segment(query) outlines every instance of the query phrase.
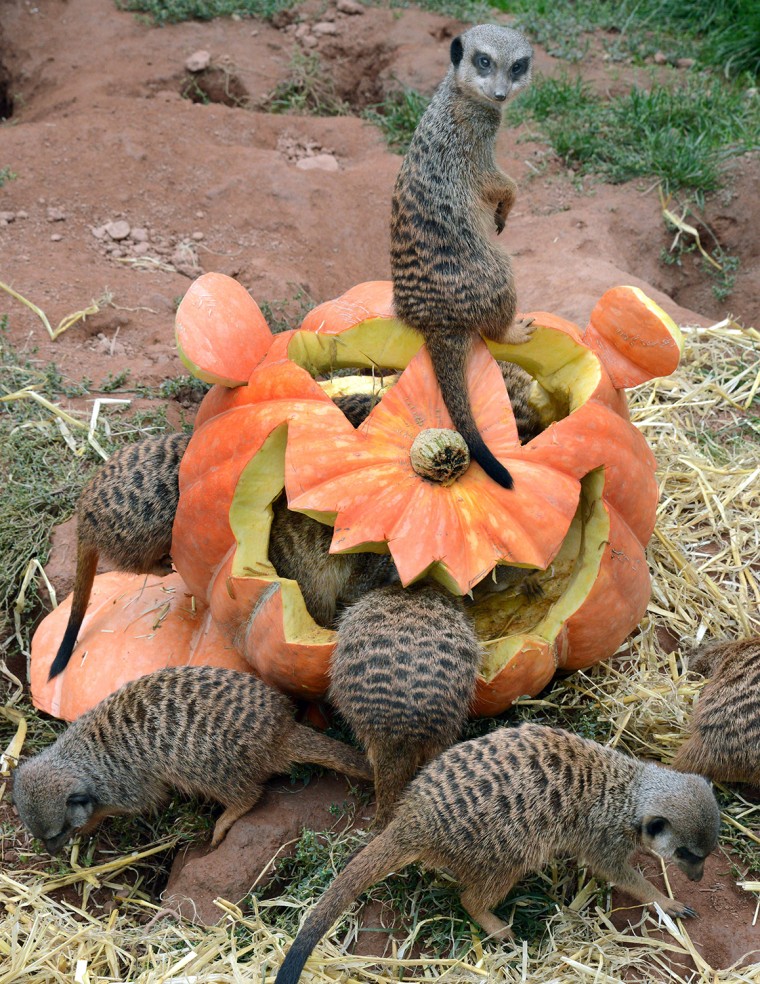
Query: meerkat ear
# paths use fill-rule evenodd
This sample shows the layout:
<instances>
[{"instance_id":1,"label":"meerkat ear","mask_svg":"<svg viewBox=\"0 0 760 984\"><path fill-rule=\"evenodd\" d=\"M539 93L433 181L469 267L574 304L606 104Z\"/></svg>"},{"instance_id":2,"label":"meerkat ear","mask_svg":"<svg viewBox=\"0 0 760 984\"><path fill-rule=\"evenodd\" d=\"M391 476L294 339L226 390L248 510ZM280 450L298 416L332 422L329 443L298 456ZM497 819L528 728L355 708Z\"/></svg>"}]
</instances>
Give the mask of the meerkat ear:
<instances>
[{"instance_id":1,"label":"meerkat ear","mask_svg":"<svg viewBox=\"0 0 760 984\"><path fill-rule=\"evenodd\" d=\"M458 66L463 58L463 52L464 50L461 36L457 36L452 40L450 50L451 56L451 60L454 66Z\"/></svg>"}]
</instances>

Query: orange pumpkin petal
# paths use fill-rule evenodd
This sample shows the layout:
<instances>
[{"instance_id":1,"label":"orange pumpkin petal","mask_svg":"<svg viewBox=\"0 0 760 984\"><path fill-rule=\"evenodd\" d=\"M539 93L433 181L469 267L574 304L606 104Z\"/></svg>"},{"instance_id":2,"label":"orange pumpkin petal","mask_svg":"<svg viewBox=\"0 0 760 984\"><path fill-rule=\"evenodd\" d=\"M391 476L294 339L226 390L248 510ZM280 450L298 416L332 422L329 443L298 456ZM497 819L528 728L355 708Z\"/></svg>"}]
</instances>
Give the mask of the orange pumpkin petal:
<instances>
[{"instance_id":1,"label":"orange pumpkin petal","mask_svg":"<svg viewBox=\"0 0 760 984\"><path fill-rule=\"evenodd\" d=\"M206 382L235 387L244 384L269 349L273 336L257 304L242 285L230 277L217 273L206 273L193 282L177 309L175 325L177 345L180 357L191 373Z\"/></svg>"},{"instance_id":2,"label":"orange pumpkin petal","mask_svg":"<svg viewBox=\"0 0 760 984\"><path fill-rule=\"evenodd\" d=\"M680 330L670 317L638 288L629 285L608 289L593 309L583 340L598 353L616 389L635 386L658 376L670 375L678 365L683 346L683 339Z\"/></svg>"}]
</instances>

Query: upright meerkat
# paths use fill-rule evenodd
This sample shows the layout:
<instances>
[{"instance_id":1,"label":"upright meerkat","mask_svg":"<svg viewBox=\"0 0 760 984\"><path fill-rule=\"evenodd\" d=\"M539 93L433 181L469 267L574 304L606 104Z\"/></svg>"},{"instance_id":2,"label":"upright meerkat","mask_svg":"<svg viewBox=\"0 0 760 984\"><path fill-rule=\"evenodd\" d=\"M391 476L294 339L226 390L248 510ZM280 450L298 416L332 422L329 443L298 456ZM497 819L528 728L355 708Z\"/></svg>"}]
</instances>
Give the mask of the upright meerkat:
<instances>
[{"instance_id":1,"label":"upright meerkat","mask_svg":"<svg viewBox=\"0 0 760 984\"><path fill-rule=\"evenodd\" d=\"M257 803L270 776L288 771L293 763L315 763L360 779L373 778L367 759L354 749L295 722L292 701L251 674L210 667L185 667L160 670L128 683L78 719L50 747L18 767L14 775L12 796L22 822L54 854L75 832L89 833L104 816L139 813L160 808L173 789L218 801L227 807L215 824L211 846L218 845L234 822Z\"/></svg>"},{"instance_id":2,"label":"upright meerkat","mask_svg":"<svg viewBox=\"0 0 760 984\"><path fill-rule=\"evenodd\" d=\"M141 574L163 575L171 572L170 555L172 528L179 498L178 474L180 462L189 441L190 435L175 433L152 436L117 451L92 478L81 493L77 509L77 563L72 606L64 636L49 672L49 680L60 673L69 662L87 608L100 555L104 555L120 570Z\"/></svg>"},{"instance_id":3,"label":"upright meerkat","mask_svg":"<svg viewBox=\"0 0 760 984\"><path fill-rule=\"evenodd\" d=\"M696 772L717 781L749 783L760 786L760 635L742 640L713 643L699 649L690 667L712 677L701 692L689 725L689 737L679 749L673 762L673 768L686 772Z\"/></svg>"},{"instance_id":4,"label":"upright meerkat","mask_svg":"<svg viewBox=\"0 0 760 984\"><path fill-rule=\"evenodd\" d=\"M332 660L329 699L349 723L373 765L377 805L376 825L382 827L389 821L401 792L421 767L458 739L472 702L477 671L481 660L481 647L460 600L436 585L389 587L371 591L345 611L339 623L337 641Z\"/></svg>"},{"instance_id":5,"label":"upright meerkat","mask_svg":"<svg viewBox=\"0 0 760 984\"><path fill-rule=\"evenodd\" d=\"M352 859L331 885L304 922L276 978L276 984L296 984L312 949L346 907L371 885L412 862L449 869L462 885L461 903L472 919L492 937L510 939L510 930L491 910L508 893L514 884L555 857L574 856L583 859L594 871L643 904L657 903L673 917L696 915L692 908L665 896L628 862L633 851L641 846L677 863L692 881L702 879L705 858L716 847L720 822L719 810L709 784L701 777L677 773L629 757L561 730L525 723L517 728L502 728L483 737L454 746L429 764L407 789L389 826Z\"/></svg>"},{"instance_id":6,"label":"upright meerkat","mask_svg":"<svg viewBox=\"0 0 760 984\"><path fill-rule=\"evenodd\" d=\"M532 48L524 36L511 28L479 24L451 42L451 66L416 129L393 192L391 231L391 265L395 311L400 318L423 335L451 421L467 443L471 456L499 484L511 489L512 476L490 451L476 427L466 382L466 366L473 339L480 333L493 340L515 344L528 340L532 327L515 321L516 298L510 258L488 238L489 230L502 231L516 194L516 185L495 164L494 147L505 101L511 94L528 85L531 77Z\"/></svg>"}]
</instances>

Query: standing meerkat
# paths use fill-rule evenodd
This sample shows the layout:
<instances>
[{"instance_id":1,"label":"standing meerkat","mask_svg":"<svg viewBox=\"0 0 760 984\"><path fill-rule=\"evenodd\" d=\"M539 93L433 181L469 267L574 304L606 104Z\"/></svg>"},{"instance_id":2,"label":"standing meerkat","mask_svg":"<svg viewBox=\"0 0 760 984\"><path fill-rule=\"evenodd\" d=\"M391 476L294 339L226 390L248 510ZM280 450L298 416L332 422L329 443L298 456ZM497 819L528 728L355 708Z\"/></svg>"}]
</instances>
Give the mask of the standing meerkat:
<instances>
[{"instance_id":1,"label":"standing meerkat","mask_svg":"<svg viewBox=\"0 0 760 984\"><path fill-rule=\"evenodd\" d=\"M49 672L49 680L59 674L69 662L87 608L100 555L104 555L120 570L134 573L164 575L172 572L170 556L172 528L179 498L178 474L180 462L190 439L190 435L175 433L152 436L117 451L90 480L81 493L77 508L77 561L72 606L64 636Z\"/></svg>"},{"instance_id":2,"label":"standing meerkat","mask_svg":"<svg viewBox=\"0 0 760 984\"><path fill-rule=\"evenodd\" d=\"M521 878L555 858L569 855L583 859L594 871L643 904L658 903L671 917L695 916L693 908L665 896L629 863L629 857L640 846L676 862L692 881L702 879L705 858L717 845L720 820L718 807L709 785L702 777L681 774L632 758L559 729L525 723L517 728L505 728L455 746L436 758L410 785L388 827L346 865L305 920L276 978L276 984L295 984L314 946L350 903L377 881L413 862L448 868L462 885L461 903L474 922L495 938L511 939L510 929L491 910Z\"/></svg>"},{"instance_id":3,"label":"standing meerkat","mask_svg":"<svg viewBox=\"0 0 760 984\"><path fill-rule=\"evenodd\" d=\"M371 591L345 611L339 623L337 641L331 663L329 699L348 722L365 750L373 767L377 804L376 825L382 828L389 821L400 794L419 769L458 739L472 702L476 678L481 659L481 646L459 599L435 585L404 587L388 587Z\"/></svg>"},{"instance_id":4,"label":"standing meerkat","mask_svg":"<svg viewBox=\"0 0 760 984\"><path fill-rule=\"evenodd\" d=\"M690 667L712 677L701 692L689 725L689 737L679 749L672 764L678 771L699 773L716 781L749 783L760 786L760 635L748 639L712 643L697 651Z\"/></svg>"},{"instance_id":5,"label":"standing meerkat","mask_svg":"<svg viewBox=\"0 0 760 984\"><path fill-rule=\"evenodd\" d=\"M516 194L516 184L495 165L494 147L505 101L512 93L528 85L531 77L532 48L524 36L511 28L479 24L451 42L451 67L417 126L393 191L391 232L391 265L395 311L399 318L423 335L451 422L467 443L471 455L490 477L506 488L512 488L512 476L490 451L476 427L466 382L466 364L473 340L480 332L491 340L516 344L526 341L532 332L530 325L515 321L516 297L510 258L488 238L490 230L502 231Z\"/></svg>"},{"instance_id":6,"label":"standing meerkat","mask_svg":"<svg viewBox=\"0 0 760 984\"><path fill-rule=\"evenodd\" d=\"M22 823L55 854L75 832L89 833L102 818L111 815L133 815L162 807L173 789L221 802L226 807L213 829L212 846L218 845L234 822L251 809L261 797L265 782L273 775L288 772L293 763L315 763L360 779L371 779L372 773L366 758L356 750L294 721L292 701L251 674L211 667L185 667L160 670L130 682L74 722L53 745L18 767L14 775L12 796Z\"/></svg>"}]
</instances>

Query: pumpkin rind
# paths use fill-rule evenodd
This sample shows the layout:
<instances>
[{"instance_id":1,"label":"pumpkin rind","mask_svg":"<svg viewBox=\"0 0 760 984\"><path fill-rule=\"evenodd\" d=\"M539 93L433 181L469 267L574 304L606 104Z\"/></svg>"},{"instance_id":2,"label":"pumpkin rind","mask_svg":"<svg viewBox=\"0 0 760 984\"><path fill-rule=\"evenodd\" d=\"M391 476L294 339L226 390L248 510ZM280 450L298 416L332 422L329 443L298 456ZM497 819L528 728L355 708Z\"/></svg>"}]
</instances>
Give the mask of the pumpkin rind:
<instances>
[{"instance_id":1,"label":"pumpkin rind","mask_svg":"<svg viewBox=\"0 0 760 984\"><path fill-rule=\"evenodd\" d=\"M38 709L68 721L75 719L125 683L160 668L172 666L213 665L241 671L251 670L245 660L213 621L210 611L188 592L180 576L173 574L163 578L114 572L96 576L90 601L74 652L64 673L49 681L48 673L70 614L71 595L41 622L32 640L31 679L32 700Z\"/></svg>"},{"instance_id":2,"label":"pumpkin rind","mask_svg":"<svg viewBox=\"0 0 760 984\"><path fill-rule=\"evenodd\" d=\"M217 273L207 273L196 279L186 293L176 313L176 338L179 356L192 374L206 382L238 387L246 382L254 368L271 347L272 335L258 306L243 286L233 279Z\"/></svg>"}]
</instances>

